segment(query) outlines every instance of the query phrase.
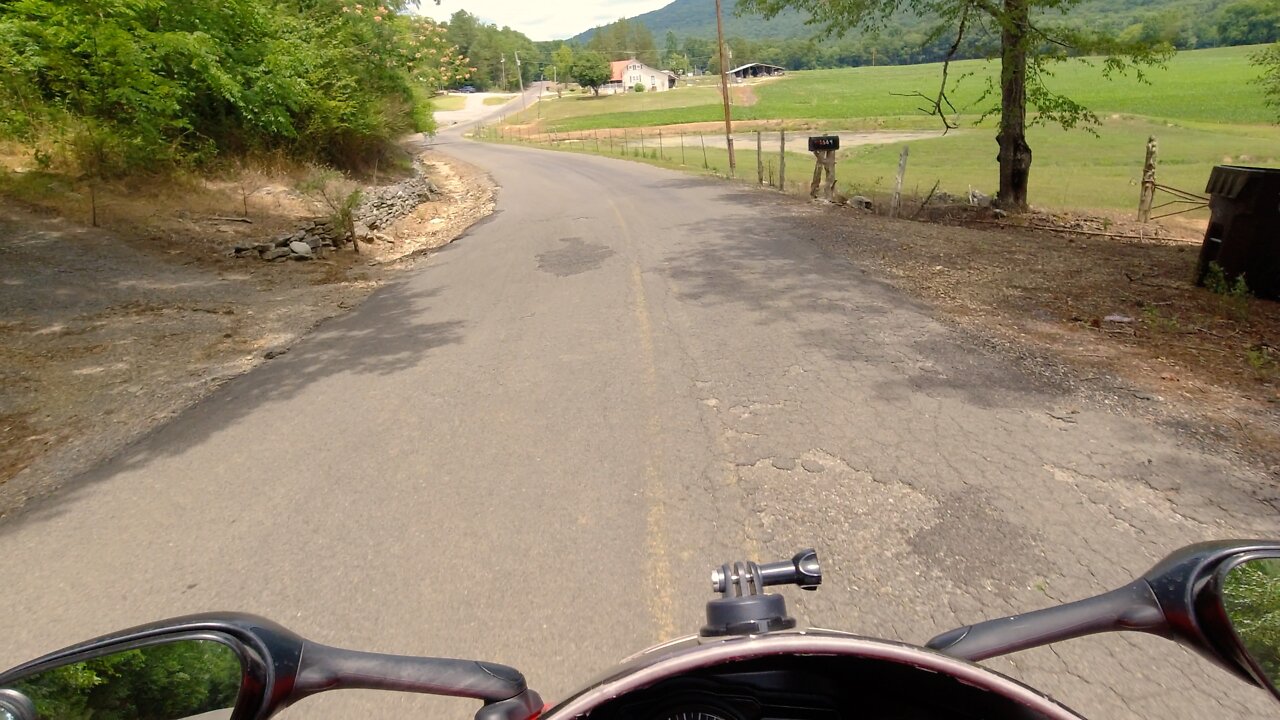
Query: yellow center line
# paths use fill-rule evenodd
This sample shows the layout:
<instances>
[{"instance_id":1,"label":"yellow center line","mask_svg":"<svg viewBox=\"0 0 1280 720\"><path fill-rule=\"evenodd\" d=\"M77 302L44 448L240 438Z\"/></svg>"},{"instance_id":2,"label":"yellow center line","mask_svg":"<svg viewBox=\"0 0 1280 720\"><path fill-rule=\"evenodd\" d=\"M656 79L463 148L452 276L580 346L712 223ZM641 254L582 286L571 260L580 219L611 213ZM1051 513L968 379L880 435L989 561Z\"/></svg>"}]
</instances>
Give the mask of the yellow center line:
<instances>
[{"instance_id":1,"label":"yellow center line","mask_svg":"<svg viewBox=\"0 0 1280 720\"><path fill-rule=\"evenodd\" d=\"M668 549L670 545L666 528L664 479L659 471L654 452L647 452L644 464L645 484L644 493L648 507L646 515L646 578L652 591L646 595L650 613L657 629L657 641L666 641L675 635L672 573ZM640 265L634 259L631 264L631 283L633 312L639 333L644 388L649 400L650 410L646 425L650 448L654 450L660 447L660 422L653 409L657 400L657 375L652 328ZM634 243L628 224L615 203L609 202L622 233L629 243Z\"/></svg>"}]
</instances>

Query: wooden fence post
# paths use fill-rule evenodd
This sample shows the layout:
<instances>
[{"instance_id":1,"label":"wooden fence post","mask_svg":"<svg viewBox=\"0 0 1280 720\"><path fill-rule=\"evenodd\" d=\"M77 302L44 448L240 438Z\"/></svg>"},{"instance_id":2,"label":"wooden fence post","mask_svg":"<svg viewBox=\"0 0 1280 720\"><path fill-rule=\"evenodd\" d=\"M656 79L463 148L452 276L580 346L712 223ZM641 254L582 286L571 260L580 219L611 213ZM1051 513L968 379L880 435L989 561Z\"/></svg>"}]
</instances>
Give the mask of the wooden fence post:
<instances>
[{"instance_id":1,"label":"wooden fence post","mask_svg":"<svg viewBox=\"0 0 1280 720\"><path fill-rule=\"evenodd\" d=\"M757 159L758 181L758 185L764 185L764 164L762 138L762 131L757 130Z\"/></svg>"},{"instance_id":2,"label":"wooden fence post","mask_svg":"<svg viewBox=\"0 0 1280 720\"><path fill-rule=\"evenodd\" d=\"M704 161L703 166L704 169L709 169L709 165L706 152L705 137L700 133L699 135L702 147L703 161Z\"/></svg>"},{"instance_id":3,"label":"wooden fence post","mask_svg":"<svg viewBox=\"0 0 1280 720\"><path fill-rule=\"evenodd\" d=\"M641 128L639 132L640 136L640 155L643 156L645 152L645 148L643 128Z\"/></svg>"},{"instance_id":4,"label":"wooden fence post","mask_svg":"<svg viewBox=\"0 0 1280 720\"><path fill-rule=\"evenodd\" d=\"M824 164L823 163L823 151L814 151L815 161L815 167L810 188L810 197L816 199L820 188Z\"/></svg>"},{"instance_id":5,"label":"wooden fence post","mask_svg":"<svg viewBox=\"0 0 1280 720\"><path fill-rule=\"evenodd\" d=\"M661 128L658 131L658 159L663 161L663 134Z\"/></svg>"},{"instance_id":6,"label":"wooden fence post","mask_svg":"<svg viewBox=\"0 0 1280 720\"><path fill-rule=\"evenodd\" d=\"M785 179L786 165L785 161L786 151L786 134L784 129L780 131L780 147L779 170L779 189L786 192Z\"/></svg>"},{"instance_id":7,"label":"wooden fence post","mask_svg":"<svg viewBox=\"0 0 1280 720\"><path fill-rule=\"evenodd\" d=\"M685 166L685 153L684 134L682 131L679 135L680 139L681 162L681 166Z\"/></svg>"},{"instance_id":8,"label":"wooden fence post","mask_svg":"<svg viewBox=\"0 0 1280 720\"><path fill-rule=\"evenodd\" d=\"M1158 160L1158 144L1155 136L1150 136L1146 148L1146 157L1142 177L1140 201L1138 215L1139 222L1144 223L1149 222L1153 204L1156 187L1156 172Z\"/></svg>"},{"instance_id":9,"label":"wooden fence post","mask_svg":"<svg viewBox=\"0 0 1280 720\"><path fill-rule=\"evenodd\" d=\"M902 188L908 160L909 150L909 146L904 146L901 152L895 183L895 188L891 199L890 212L890 217L896 218L900 215Z\"/></svg>"}]
</instances>

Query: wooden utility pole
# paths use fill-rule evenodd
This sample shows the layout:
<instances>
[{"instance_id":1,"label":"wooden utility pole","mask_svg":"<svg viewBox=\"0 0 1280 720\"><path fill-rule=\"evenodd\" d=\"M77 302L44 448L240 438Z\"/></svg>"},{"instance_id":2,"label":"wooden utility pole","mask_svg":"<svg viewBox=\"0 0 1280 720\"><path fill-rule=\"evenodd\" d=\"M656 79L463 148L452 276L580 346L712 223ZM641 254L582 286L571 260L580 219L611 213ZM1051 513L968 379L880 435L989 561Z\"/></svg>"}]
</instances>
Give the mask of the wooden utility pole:
<instances>
[{"instance_id":1,"label":"wooden utility pole","mask_svg":"<svg viewBox=\"0 0 1280 720\"><path fill-rule=\"evenodd\" d=\"M736 164L732 133L732 126L728 77L728 68L726 62L726 53L723 28L721 0L716 0L715 4L717 24L719 59L720 68L722 96L725 120L725 130L729 162L729 172L731 178L735 175Z\"/></svg>"},{"instance_id":2,"label":"wooden utility pole","mask_svg":"<svg viewBox=\"0 0 1280 720\"><path fill-rule=\"evenodd\" d=\"M1148 140L1141 185L1141 191L1138 215L1139 222L1144 223L1149 222L1153 204L1156 187L1156 172L1158 160L1158 144L1156 138L1152 136Z\"/></svg>"},{"instance_id":3,"label":"wooden utility pole","mask_svg":"<svg viewBox=\"0 0 1280 720\"><path fill-rule=\"evenodd\" d=\"M891 200L890 213L890 217L897 218L900 212L902 188L908 160L909 148L905 145L901 153L898 169L895 181L895 188Z\"/></svg>"},{"instance_id":4,"label":"wooden utility pole","mask_svg":"<svg viewBox=\"0 0 1280 720\"><path fill-rule=\"evenodd\" d=\"M524 90L521 63L518 52L516 49L515 54L516 71L518 77L522 103L522 108L527 109L527 99L524 94Z\"/></svg>"}]
</instances>

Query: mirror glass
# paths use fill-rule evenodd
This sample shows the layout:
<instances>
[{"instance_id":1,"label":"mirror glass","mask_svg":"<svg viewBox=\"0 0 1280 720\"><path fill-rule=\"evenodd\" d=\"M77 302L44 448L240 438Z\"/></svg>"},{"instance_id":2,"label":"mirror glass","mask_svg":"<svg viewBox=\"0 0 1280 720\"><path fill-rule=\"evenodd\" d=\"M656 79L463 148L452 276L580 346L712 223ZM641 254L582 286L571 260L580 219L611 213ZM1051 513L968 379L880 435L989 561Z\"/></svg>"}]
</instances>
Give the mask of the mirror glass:
<instances>
[{"instance_id":1,"label":"mirror glass","mask_svg":"<svg viewBox=\"0 0 1280 720\"><path fill-rule=\"evenodd\" d=\"M168 643L124 651L43 671L14 682L10 687L24 694L34 703L39 720L180 720L186 718L205 720L225 720L230 718L243 678L241 659L230 646L211 640L180 640Z\"/></svg>"},{"instance_id":2,"label":"mirror glass","mask_svg":"<svg viewBox=\"0 0 1280 720\"><path fill-rule=\"evenodd\" d=\"M1229 570L1223 585L1223 602L1226 613L1244 648L1258 665L1273 688L1280 687L1280 558L1265 558L1245 562Z\"/></svg>"}]
</instances>

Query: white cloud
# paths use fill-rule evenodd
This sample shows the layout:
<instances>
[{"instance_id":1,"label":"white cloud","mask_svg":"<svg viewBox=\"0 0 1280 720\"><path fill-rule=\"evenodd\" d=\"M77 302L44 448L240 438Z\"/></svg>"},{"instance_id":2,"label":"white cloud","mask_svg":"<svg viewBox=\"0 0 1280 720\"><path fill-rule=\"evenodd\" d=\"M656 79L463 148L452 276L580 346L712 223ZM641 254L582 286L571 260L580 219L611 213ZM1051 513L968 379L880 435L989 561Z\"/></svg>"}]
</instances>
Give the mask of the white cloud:
<instances>
[{"instance_id":1,"label":"white cloud","mask_svg":"<svg viewBox=\"0 0 1280 720\"><path fill-rule=\"evenodd\" d=\"M443 0L439 6L431 0L422 0L417 12L442 22L459 9L465 10L485 21L501 27L508 26L525 34L534 40L564 39L596 26L610 22L622 17L630 17L665 6L671 0L607 0L603 2L587 0L553 0L549 3L526 0L465 0Z\"/></svg>"}]
</instances>

